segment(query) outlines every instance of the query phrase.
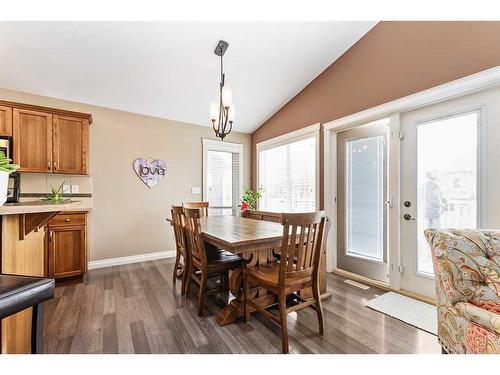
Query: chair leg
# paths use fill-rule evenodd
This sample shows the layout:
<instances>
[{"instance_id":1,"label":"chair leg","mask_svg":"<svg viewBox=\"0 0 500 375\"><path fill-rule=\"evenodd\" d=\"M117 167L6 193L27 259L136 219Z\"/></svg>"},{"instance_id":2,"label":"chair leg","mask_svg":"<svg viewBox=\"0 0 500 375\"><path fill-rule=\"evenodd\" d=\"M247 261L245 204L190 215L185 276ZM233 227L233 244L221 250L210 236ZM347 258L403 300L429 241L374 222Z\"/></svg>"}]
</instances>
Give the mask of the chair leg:
<instances>
[{"instance_id":1,"label":"chair leg","mask_svg":"<svg viewBox=\"0 0 500 375\"><path fill-rule=\"evenodd\" d=\"M278 301L280 317L280 321L282 341L282 352L285 354L289 352L288 335L287 325L286 302L286 294L284 293L280 293L278 297Z\"/></svg>"},{"instance_id":2,"label":"chair leg","mask_svg":"<svg viewBox=\"0 0 500 375\"><path fill-rule=\"evenodd\" d=\"M317 315L318 321L319 331L320 335L323 335L324 331L324 326L323 311L321 298L320 297L319 284L317 281L313 283L312 291L313 293L313 297L315 300L315 307Z\"/></svg>"},{"instance_id":3,"label":"chair leg","mask_svg":"<svg viewBox=\"0 0 500 375\"><path fill-rule=\"evenodd\" d=\"M224 282L224 286L225 290L229 290L229 270L226 270L224 278L225 284Z\"/></svg>"},{"instance_id":4,"label":"chair leg","mask_svg":"<svg viewBox=\"0 0 500 375\"><path fill-rule=\"evenodd\" d=\"M194 271L192 263L190 261L188 268L187 278L186 283L186 292L185 297L188 298L190 294L192 281L192 276Z\"/></svg>"},{"instance_id":5,"label":"chair leg","mask_svg":"<svg viewBox=\"0 0 500 375\"><path fill-rule=\"evenodd\" d=\"M244 315L244 319L247 324L250 320L250 313L248 303L248 278L246 274L244 272L243 281L243 297Z\"/></svg>"},{"instance_id":6,"label":"chair leg","mask_svg":"<svg viewBox=\"0 0 500 375\"><path fill-rule=\"evenodd\" d=\"M185 295L186 293L186 286L188 275L188 265L186 261L186 257L184 257L184 263L182 277L181 291L181 295Z\"/></svg>"},{"instance_id":7,"label":"chair leg","mask_svg":"<svg viewBox=\"0 0 500 375\"><path fill-rule=\"evenodd\" d=\"M173 283L175 286L177 277L177 272L179 265L180 255L179 251L176 251L176 258L173 271Z\"/></svg>"},{"instance_id":8,"label":"chair leg","mask_svg":"<svg viewBox=\"0 0 500 375\"><path fill-rule=\"evenodd\" d=\"M203 316L205 293L207 277L207 273L202 271L201 277L201 281L199 290L198 303L198 316Z\"/></svg>"},{"instance_id":9,"label":"chair leg","mask_svg":"<svg viewBox=\"0 0 500 375\"><path fill-rule=\"evenodd\" d=\"M32 307L32 316L31 337L31 350L32 354L43 354L43 302L39 304Z\"/></svg>"}]
</instances>

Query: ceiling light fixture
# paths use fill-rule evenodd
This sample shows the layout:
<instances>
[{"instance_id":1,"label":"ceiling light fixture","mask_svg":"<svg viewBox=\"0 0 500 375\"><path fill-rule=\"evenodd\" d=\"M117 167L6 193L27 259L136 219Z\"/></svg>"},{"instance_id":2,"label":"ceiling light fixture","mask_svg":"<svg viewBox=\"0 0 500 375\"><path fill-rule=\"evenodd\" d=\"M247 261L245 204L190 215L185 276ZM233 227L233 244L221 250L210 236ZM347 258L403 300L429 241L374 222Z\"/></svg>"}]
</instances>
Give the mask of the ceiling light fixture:
<instances>
[{"instance_id":1,"label":"ceiling light fixture","mask_svg":"<svg viewBox=\"0 0 500 375\"><path fill-rule=\"evenodd\" d=\"M223 68L223 56L229 45L226 41L220 40L217 45L214 51L215 55L220 56L221 71L221 78L219 92L219 102L212 102L210 106L210 117L215 135L222 140L231 132L235 115L235 109L232 103L232 93L230 88L225 86L225 76Z\"/></svg>"}]
</instances>

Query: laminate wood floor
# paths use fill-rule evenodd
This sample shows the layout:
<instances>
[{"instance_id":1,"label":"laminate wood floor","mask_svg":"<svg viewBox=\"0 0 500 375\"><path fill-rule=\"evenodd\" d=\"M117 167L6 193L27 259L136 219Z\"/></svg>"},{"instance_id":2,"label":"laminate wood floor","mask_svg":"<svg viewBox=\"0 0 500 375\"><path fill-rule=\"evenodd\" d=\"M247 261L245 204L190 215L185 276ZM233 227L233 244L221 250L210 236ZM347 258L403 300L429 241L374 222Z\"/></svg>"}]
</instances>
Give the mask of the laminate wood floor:
<instances>
[{"instance_id":1,"label":"laminate wood floor","mask_svg":"<svg viewBox=\"0 0 500 375\"><path fill-rule=\"evenodd\" d=\"M93 270L89 272L83 282L57 285L55 298L45 303L44 351L48 353L281 353L280 327L257 313L253 313L250 323L246 324L241 320L223 327L216 323L214 315L226 302L227 295L208 296L206 300L205 316L200 318L196 313L195 285L190 300L180 296L180 281L173 289L171 280L173 260L167 259ZM363 304L385 291L371 287L365 291L344 282L344 278L329 273L327 280L332 297L324 303L325 325L325 336L319 336L315 310L305 309L289 315L288 320L290 347L290 353L441 353L440 347L435 336L368 308Z\"/></svg>"}]
</instances>

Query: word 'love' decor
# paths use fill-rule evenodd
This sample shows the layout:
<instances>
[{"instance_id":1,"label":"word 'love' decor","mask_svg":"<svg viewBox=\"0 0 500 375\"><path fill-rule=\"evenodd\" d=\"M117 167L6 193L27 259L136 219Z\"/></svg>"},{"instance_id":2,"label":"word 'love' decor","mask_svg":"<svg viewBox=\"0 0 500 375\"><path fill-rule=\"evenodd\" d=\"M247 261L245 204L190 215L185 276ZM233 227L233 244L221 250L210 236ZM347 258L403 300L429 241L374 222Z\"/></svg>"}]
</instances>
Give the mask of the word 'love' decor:
<instances>
[{"instance_id":1,"label":"word 'love' decor","mask_svg":"<svg viewBox=\"0 0 500 375\"><path fill-rule=\"evenodd\" d=\"M133 164L134 170L138 177L150 188L154 186L165 176L166 172L166 162L162 160L153 160L141 158L136 158Z\"/></svg>"}]
</instances>

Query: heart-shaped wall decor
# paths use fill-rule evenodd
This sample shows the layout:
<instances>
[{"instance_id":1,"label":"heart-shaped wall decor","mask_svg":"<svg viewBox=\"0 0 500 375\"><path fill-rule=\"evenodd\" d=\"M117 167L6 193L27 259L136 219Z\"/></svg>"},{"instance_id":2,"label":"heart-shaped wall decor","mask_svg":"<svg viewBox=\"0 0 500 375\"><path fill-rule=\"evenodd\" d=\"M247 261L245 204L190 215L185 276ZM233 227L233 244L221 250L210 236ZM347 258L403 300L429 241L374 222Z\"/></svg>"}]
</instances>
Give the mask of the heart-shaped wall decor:
<instances>
[{"instance_id":1,"label":"heart-shaped wall decor","mask_svg":"<svg viewBox=\"0 0 500 375\"><path fill-rule=\"evenodd\" d=\"M136 158L133 164L134 170L138 177L150 188L154 186L165 176L166 172L166 162L162 160L155 160L140 158Z\"/></svg>"}]
</instances>

